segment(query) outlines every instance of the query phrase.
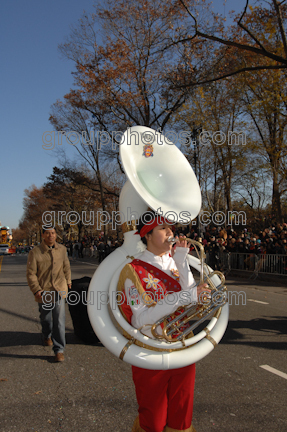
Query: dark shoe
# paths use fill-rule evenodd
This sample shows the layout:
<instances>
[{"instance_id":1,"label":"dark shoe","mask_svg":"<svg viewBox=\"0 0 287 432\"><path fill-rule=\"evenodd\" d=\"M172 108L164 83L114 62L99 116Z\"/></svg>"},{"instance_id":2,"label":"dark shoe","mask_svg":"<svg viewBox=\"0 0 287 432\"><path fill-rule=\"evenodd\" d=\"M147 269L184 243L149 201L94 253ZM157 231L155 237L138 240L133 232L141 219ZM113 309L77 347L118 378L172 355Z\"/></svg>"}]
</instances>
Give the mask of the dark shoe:
<instances>
[{"instance_id":1,"label":"dark shoe","mask_svg":"<svg viewBox=\"0 0 287 432\"><path fill-rule=\"evenodd\" d=\"M44 341L44 346L53 346L53 343L51 338L45 338Z\"/></svg>"},{"instance_id":2,"label":"dark shoe","mask_svg":"<svg viewBox=\"0 0 287 432\"><path fill-rule=\"evenodd\" d=\"M55 362L63 362L64 360L64 354L62 353L56 353L55 356Z\"/></svg>"}]
</instances>

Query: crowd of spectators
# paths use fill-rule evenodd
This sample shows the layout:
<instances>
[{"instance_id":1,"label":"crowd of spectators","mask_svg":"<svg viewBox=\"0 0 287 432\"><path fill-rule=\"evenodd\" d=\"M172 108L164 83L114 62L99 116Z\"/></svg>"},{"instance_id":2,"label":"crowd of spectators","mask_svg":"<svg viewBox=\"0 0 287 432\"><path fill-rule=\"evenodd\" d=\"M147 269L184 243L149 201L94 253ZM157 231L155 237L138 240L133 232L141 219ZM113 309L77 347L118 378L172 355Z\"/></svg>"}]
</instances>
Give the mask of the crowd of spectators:
<instances>
[{"instance_id":1,"label":"crowd of spectators","mask_svg":"<svg viewBox=\"0 0 287 432\"><path fill-rule=\"evenodd\" d=\"M176 234L181 234L181 232L187 236L202 243L204 246L206 251L211 249L218 248L222 252L252 253L259 254L287 254L287 223L282 224L278 224L260 231L256 231L249 228L244 228L241 230L235 230L231 227L227 229L220 227L205 227L199 235L194 229L181 231L177 230Z\"/></svg>"},{"instance_id":2,"label":"crowd of spectators","mask_svg":"<svg viewBox=\"0 0 287 432\"><path fill-rule=\"evenodd\" d=\"M256 230L249 228L244 228L236 230L231 227L227 229L220 227L207 227L198 234L194 229L181 231L177 229L176 234L179 235L183 234L190 238L198 241L203 244L207 259L205 260L212 268L221 270L224 262L226 262L224 255L228 253L231 254L237 253L237 261L236 268L241 267L251 269L254 265L255 261L252 257L262 255L266 256L267 254L274 255L287 255L287 223L281 224L278 223L263 230ZM282 265L286 262L286 258L283 258ZM191 245L191 253L194 248ZM242 260L243 265L239 265ZM253 263L250 267L250 262Z\"/></svg>"},{"instance_id":3,"label":"crowd of spectators","mask_svg":"<svg viewBox=\"0 0 287 432\"><path fill-rule=\"evenodd\" d=\"M273 263L268 271L272 272L287 273L287 223L280 224L278 223L262 230L257 230L245 227L227 227L227 228L211 226L204 227L198 232L193 226L180 226L176 227L174 235L188 237L203 244L206 256L206 262L212 269L223 271L231 264L233 268L249 270L254 270L259 256L265 256L270 255L283 257L269 262ZM111 236L105 241L104 236L90 236L86 235L79 241L69 241L65 243L70 257L76 259L87 257L93 257L100 263L112 252L118 247L122 245L123 241ZM194 247L190 245L190 253L195 255Z\"/></svg>"},{"instance_id":4,"label":"crowd of spectators","mask_svg":"<svg viewBox=\"0 0 287 432\"><path fill-rule=\"evenodd\" d=\"M198 233L196 229L189 226L176 228L175 235L179 236L184 235L202 243L206 252L212 257L220 253L250 253L258 255L261 254L282 254L287 255L287 224L278 224L260 231L256 231L246 227L242 229L236 230L231 227L227 228L206 226ZM69 254L72 258L82 258L85 256L96 257L100 262L118 247L122 245L122 241L118 240L111 236L105 241L103 237L89 236L85 235L80 241L69 241L65 243Z\"/></svg>"},{"instance_id":5,"label":"crowd of spectators","mask_svg":"<svg viewBox=\"0 0 287 432\"><path fill-rule=\"evenodd\" d=\"M185 236L203 244L206 257L206 263L212 268L216 270L224 271L228 266L237 269L255 270L257 261L268 263L268 271L272 273L277 272L287 274L287 223L275 223L266 228L259 230L249 227L223 227L209 226L203 227L199 230L192 226L176 226L174 236ZM87 257L93 257L96 261L100 263L111 253L118 247L123 244L123 240L118 239L114 236L109 236L106 241L103 235L95 236L89 235L85 235L79 240L73 240L63 241L66 247L69 255L72 259L79 259ZM27 253L34 246L22 246L17 248L16 253ZM195 255L194 247L190 245L190 253Z\"/></svg>"},{"instance_id":6,"label":"crowd of spectators","mask_svg":"<svg viewBox=\"0 0 287 432\"><path fill-rule=\"evenodd\" d=\"M111 236L105 241L103 237L99 236L100 237L89 236L85 235L81 240L77 241L68 241L64 244L67 248L69 256L74 259L80 258L84 258L84 256L94 257L98 259L99 263L112 252L118 247L121 246L122 242L115 239Z\"/></svg>"}]
</instances>

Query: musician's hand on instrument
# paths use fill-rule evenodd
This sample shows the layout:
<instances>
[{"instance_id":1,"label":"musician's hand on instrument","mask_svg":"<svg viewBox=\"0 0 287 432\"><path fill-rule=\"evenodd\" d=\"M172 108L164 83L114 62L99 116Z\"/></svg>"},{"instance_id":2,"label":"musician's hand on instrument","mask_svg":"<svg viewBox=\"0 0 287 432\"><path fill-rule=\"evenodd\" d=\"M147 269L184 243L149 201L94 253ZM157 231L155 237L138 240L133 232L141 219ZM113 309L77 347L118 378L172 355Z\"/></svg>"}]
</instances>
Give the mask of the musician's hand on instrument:
<instances>
[{"instance_id":1,"label":"musician's hand on instrument","mask_svg":"<svg viewBox=\"0 0 287 432\"><path fill-rule=\"evenodd\" d=\"M177 240L176 247L182 247L187 248L188 246L188 244L186 240L185 241L186 237L187 236L180 235L179 240L178 242ZM174 237L177 239L178 239L178 237Z\"/></svg>"},{"instance_id":2,"label":"musician's hand on instrument","mask_svg":"<svg viewBox=\"0 0 287 432\"><path fill-rule=\"evenodd\" d=\"M170 253L171 257L173 257L175 253L178 242L174 244L171 248ZM178 237L178 236L176 236L175 238L177 241Z\"/></svg>"},{"instance_id":3,"label":"musician's hand on instrument","mask_svg":"<svg viewBox=\"0 0 287 432\"><path fill-rule=\"evenodd\" d=\"M175 238L177 240L175 244L173 246L170 252L171 256L173 257L177 247L179 247L188 248L188 244L186 240L182 240L186 238L185 236L180 236L181 241L180 242L177 235Z\"/></svg>"},{"instance_id":4,"label":"musician's hand on instrument","mask_svg":"<svg viewBox=\"0 0 287 432\"><path fill-rule=\"evenodd\" d=\"M202 283L197 286L197 296L199 300L200 303L203 298L205 300L210 299L210 295L211 291L209 288L209 285L206 283Z\"/></svg>"}]
</instances>

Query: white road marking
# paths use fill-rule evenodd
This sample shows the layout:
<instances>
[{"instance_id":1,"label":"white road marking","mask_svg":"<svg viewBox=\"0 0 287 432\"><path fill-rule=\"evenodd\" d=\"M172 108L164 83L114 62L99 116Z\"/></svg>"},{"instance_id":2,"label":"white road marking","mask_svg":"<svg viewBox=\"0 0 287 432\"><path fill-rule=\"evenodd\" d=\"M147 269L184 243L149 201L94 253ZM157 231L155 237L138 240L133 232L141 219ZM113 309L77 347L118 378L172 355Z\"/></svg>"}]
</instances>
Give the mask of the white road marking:
<instances>
[{"instance_id":1,"label":"white road marking","mask_svg":"<svg viewBox=\"0 0 287 432\"><path fill-rule=\"evenodd\" d=\"M250 301L262 304L270 304L266 302L265 302L252 299L248 299L246 300Z\"/></svg>"},{"instance_id":2,"label":"white road marking","mask_svg":"<svg viewBox=\"0 0 287 432\"><path fill-rule=\"evenodd\" d=\"M271 367L268 365L261 365L260 367L266 370L283 378L287 380L287 374L276 369Z\"/></svg>"}]
</instances>

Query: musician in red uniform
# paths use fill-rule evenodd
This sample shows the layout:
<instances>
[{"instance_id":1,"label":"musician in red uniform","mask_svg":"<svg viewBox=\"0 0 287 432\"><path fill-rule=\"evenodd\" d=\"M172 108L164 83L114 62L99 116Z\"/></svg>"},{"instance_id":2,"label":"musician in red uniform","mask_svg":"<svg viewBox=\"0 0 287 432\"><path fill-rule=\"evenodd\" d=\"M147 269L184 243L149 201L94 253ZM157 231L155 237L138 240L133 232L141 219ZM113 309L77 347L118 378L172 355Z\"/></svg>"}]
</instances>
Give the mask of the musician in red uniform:
<instances>
[{"instance_id":1,"label":"musician in red uniform","mask_svg":"<svg viewBox=\"0 0 287 432\"><path fill-rule=\"evenodd\" d=\"M140 256L124 267L121 273L118 287L124 296L125 300L120 307L123 314L132 326L136 328L142 328L142 332L153 339L149 324L154 323L163 316L172 315L183 304L187 304L182 300L188 298L188 303L197 302L197 297L202 291L206 291L207 284L196 285L186 259L189 249L186 241L179 243L174 251L169 240L173 235L170 223L154 213L152 220L145 224L141 222L138 226L138 232L147 248ZM132 369L139 409L139 415L134 423L132 432L196 432L192 425L193 399L195 375L195 363L183 368L168 370L148 370L133 366ZM141 216L141 221L147 219L146 214ZM156 331L161 332L161 328L159 325ZM185 296L179 294L184 292Z\"/></svg>"}]
</instances>

